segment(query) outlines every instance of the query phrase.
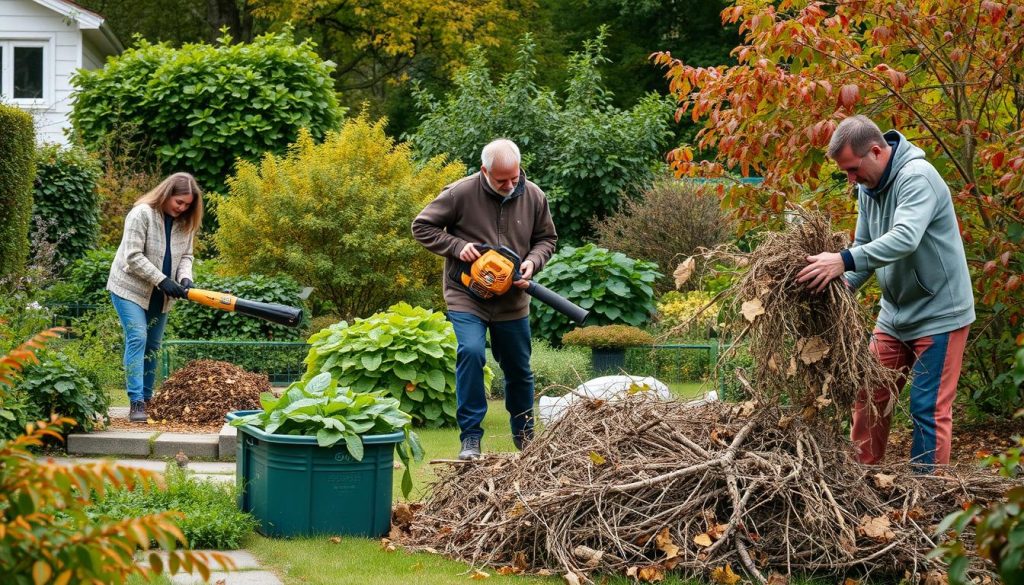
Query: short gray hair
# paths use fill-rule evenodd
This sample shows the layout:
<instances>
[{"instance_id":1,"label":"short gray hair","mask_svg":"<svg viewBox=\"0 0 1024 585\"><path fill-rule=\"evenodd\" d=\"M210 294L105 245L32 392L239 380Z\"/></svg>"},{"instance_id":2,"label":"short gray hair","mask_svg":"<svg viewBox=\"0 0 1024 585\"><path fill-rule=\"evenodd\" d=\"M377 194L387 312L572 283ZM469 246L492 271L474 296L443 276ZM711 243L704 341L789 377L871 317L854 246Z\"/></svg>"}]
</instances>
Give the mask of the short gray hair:
<instances>
[{"instance_id":1,"label":"short gray hair","mask_svg":"<svg viewBox=\"0 0 1024 585\"><path fill-rule=\"evenodd\" d=\"M842 120L835 130L830 140L827 151L827 156L834 160L844 148L849 145L854 155L860 157L864 157L873 145L886 146L885 138L877 125L864 115L854 115Z\"/></svg>"},{"instance_id":2,"label":"short gray hair","mask_svg":"<svg viewBox=\"0 0 1024 585\"><path fill-rule=\"evenodd\" d=\"M521 156L518 146L511 140L504 138L499 138L487 144L483 149L481 153L481 163L489 172L496 160L509 164L513 163L517 165L521 163Z\"/></svg>"}]
</instances>

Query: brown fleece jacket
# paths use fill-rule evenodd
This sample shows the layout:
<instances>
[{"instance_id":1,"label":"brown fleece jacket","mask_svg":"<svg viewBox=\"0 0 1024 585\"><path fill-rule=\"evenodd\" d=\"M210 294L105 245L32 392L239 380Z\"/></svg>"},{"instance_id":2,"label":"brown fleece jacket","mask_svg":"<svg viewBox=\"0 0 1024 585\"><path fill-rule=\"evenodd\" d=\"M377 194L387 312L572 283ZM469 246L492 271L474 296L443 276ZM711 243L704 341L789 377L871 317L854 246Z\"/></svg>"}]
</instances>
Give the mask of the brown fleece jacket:
<instances>
[{"instance_id":1,"label":"brown fleece jacket","mask_svg":"<svg viewBox=\"0 0 1024 585\"><path fill-rule=\"evenodd\" d=\"M531 260L535 267L534 274L539 273L554 251L557 237L545 193L522 174L516 189L507 199L491 189L482 173L478 172L445 187L436 199L425 207L412 223L412 235L427 249L445 258L444 297L450 311L469 312L488 322L519 319L529 315L529 295L514 287L504 295L487 300L478 299L452 280L460 264L458 256L467 243L484 243L494 247L505 246L511 249L524 261Z\"/></svg>"}]
</instances>

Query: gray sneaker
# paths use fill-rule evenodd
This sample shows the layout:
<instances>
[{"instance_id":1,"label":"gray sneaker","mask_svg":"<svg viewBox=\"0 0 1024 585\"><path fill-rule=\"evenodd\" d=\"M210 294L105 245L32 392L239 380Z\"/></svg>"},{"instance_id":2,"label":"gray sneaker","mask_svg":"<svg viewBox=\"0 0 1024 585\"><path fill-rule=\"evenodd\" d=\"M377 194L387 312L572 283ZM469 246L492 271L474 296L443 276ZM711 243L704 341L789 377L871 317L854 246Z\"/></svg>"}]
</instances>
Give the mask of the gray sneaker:
<instances>
[{"instance_id":1,"label":"gray sneaker","mask_svg":"<svg viewBox=\"0 0 1024 585\"><path fill-rule=\"evenodd\" d=\"M481 438L477 436L471 436L462 440L461 445L461 450L457 459L466 461L478 459L482 457L481 450Z\"/></svg>"},{"instance_id":2,"label":"gray sneaker","mask_svg":"<svg viewBox=\"0 0 1024 585\"><path fill-rule=\"evenodd\" d=\"M146 422L148 419L145 407L145 402L141 401L134 401L130 403L129 418L129 422Z\"/></svg>"}]
</instances>

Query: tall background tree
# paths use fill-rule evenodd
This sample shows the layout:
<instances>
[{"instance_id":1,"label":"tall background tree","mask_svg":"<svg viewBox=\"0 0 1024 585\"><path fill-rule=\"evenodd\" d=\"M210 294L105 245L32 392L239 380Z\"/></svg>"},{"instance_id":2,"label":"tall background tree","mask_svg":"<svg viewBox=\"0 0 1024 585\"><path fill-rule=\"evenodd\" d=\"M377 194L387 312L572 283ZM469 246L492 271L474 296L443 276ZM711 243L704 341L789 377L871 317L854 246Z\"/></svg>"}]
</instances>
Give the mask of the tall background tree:
<instances>
[{"instance_id":1,"label":"tall background tree","mask_svg":"<svg viewBox=\"0 0 1024 585\"><path fill-rule=\"evenodd\" d=\"M853 113L865 113L885 128L895 128L924 149L952 188L974 281L979 319L974 326L961 385L971 407L1008 416L1023 400L1010 372L1015 346L1024 344L1022 295L1018 291L1024 269L1024 172L1024 132L1020 120L1024 110L1024 5L990 0L924 0L918 1L864 0L829 3L803 0L766 4L759 0L738 0L722 13L723 24L737 24L744 40L735 50L736 66L698 67L663 52L655 60L669 68L670 89L679 99L677 118L687 117L703 126L693 142L680 147L670 156L679 175L721 176L731 171L764 176L762 187L737 184L719 188L723 203L741 220L741 230L781 224L788 203L824 208L845 227L851 227L856 216L850 190L823 152L838 121ZM694 160L701 153L711 154L711 160Z\"/></svg>"}]
</instances>

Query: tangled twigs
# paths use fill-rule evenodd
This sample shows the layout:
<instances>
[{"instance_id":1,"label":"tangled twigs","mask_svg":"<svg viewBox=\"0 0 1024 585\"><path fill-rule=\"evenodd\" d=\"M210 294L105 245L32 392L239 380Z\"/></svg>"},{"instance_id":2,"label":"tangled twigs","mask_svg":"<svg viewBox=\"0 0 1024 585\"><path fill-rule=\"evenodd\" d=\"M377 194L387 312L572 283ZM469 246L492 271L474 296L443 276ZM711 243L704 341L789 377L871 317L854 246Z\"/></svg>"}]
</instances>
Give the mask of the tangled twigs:
<instances>
[{"instance_id":1,"label":"tangled twigs","mask_svg":"<svg viewBox=\"0 0 1024 585\"><path fill-rule=\"evenodd\" d=\"M745 338L755 365L751 373L748 391L760 404L779 404L785 402L803 407L803 415L809 418L820 413L845 419L860 390L893 386L902 374L883 366L868 350L870 314L858 301L842 279L833 280L822 293L816 293L796 281L796 275L807 263L807 256L825 252L838 252L848 245L846 234L833 232L829 220L824 216L796 208L793 222L783 232L766 232L754 251L748 254L724 247L708 251L704 255L739 268L738 281L726 292L733 308L731 314L744 329L733 343Z\"/></svg>"},{"instance_id":2,"label":"tangled twigs","mask_svg":"<svg viewBox=\"0 0 1024 585\"><path fill-rule=\"evenodd\" d=\"M679 403L658 401L640 394L619 402L579 401L519 455L496 455L472 464L441 468L431 496L409 524L401 543L415 549L431 549L479 566L490 565L506 572L556 571L584 576L597 572L656 575L675 568L703 572L743 567L750 577L766 583L771 572L881 570L902 573L905 567L929 567L925 554L934 547L931 527L966 500L981 501L998 497L1008 485L998 477L960 472L947 477L915 476L903 467L865 467L853 461L846 441L784 408L772 406L751 410L720 403L694 408Z\"/></svg>"}]
</instances>

